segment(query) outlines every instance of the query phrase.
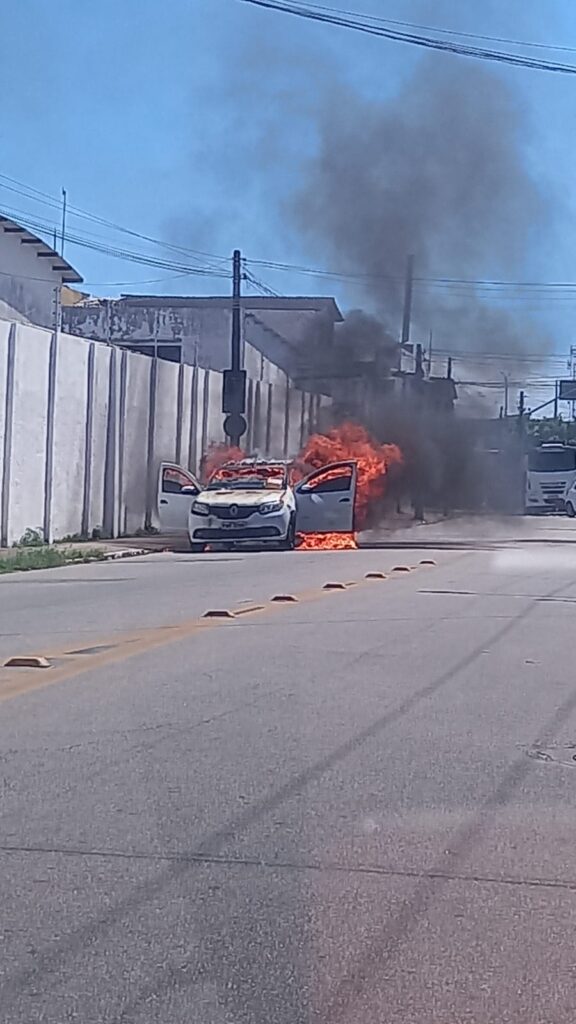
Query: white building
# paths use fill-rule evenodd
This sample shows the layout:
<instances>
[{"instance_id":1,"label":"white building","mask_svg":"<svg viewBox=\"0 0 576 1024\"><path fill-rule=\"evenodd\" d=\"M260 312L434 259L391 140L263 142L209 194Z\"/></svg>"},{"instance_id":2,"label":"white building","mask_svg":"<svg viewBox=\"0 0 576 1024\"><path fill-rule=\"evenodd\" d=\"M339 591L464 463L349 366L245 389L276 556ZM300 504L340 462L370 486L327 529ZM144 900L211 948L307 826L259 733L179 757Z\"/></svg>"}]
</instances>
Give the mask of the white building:
<instances>
[{"instance_id":1,"label":"white building","mask_svg":"<svg viewBox=\"0 0 576 1024\"><path fill-rule=\"evenodd\" d=\"M43 240L21 225L5 216L0 214L0 318L52 329L55 324L57 290L64 284L80 283L83 279L71 265Z\"/></svg>"}]
</instances>

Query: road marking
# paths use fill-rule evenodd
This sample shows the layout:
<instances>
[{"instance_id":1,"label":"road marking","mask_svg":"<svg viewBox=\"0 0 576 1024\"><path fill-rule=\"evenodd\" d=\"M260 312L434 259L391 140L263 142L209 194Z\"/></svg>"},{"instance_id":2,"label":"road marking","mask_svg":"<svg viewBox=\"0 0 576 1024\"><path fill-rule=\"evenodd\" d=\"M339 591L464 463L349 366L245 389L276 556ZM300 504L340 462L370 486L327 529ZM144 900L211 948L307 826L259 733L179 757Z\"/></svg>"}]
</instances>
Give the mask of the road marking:
<instances>
[{"instance_id":1,"label":"road marking","mask_svg":"<svg viewBox=\"0 0 576 1024\"><path fill-rule=\"evenodd\" d=\"M330 583L291 595L276 595L261 605L254 605L247 608L213 612L207 617L201 617L181 623L154 627L128 633L121 637L104 637L97 643L90 647L45 652L43 656L50 664L39 673L36 668L17 668L11 671L0 669L0 703L46 687L71 680L85 673L121 663L132 658L189 638L203 630L231 628L238 616L250 612L254 614L276 612L288 603L314 601L334 591L345 591L352 586L370 586L370 580L364 579L345 583ZM26 660L37 662L39 657L27 655Z\"/></svg>"},{"instance_id":2,"label":"road marking","mask_svg":"<svg viewBox=\"0 0 576 1024\"><path fill-rule=\"evenodd\" d=\"M46 669L50 668L50 663L45 657L29 655L22 656L15 656L11 657L4 663L4 667L15 667L37 669Z\"/></svg>"}]
</instances>

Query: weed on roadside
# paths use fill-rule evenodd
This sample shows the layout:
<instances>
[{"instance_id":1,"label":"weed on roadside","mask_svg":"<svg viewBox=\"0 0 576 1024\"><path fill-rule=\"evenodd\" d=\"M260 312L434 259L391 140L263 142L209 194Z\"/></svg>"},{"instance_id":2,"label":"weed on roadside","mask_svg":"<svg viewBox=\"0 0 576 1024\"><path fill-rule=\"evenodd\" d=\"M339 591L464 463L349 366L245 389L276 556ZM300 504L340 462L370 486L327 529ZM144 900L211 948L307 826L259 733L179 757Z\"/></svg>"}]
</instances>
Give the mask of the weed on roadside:
<instances>
[{"instance_id":1,"label":"weed on roadside","mask_svg":"<svg viewBox=\"0 0 576 1024\"><path fill-rule=\"evenodd\" d=\"M24 546L13 549L14 553L0 558L0 574L58 567L104 559L106 553L98 549L91 549L79 550L53 547L48 545L38 546Z\"/></svg>"}]
</instances>

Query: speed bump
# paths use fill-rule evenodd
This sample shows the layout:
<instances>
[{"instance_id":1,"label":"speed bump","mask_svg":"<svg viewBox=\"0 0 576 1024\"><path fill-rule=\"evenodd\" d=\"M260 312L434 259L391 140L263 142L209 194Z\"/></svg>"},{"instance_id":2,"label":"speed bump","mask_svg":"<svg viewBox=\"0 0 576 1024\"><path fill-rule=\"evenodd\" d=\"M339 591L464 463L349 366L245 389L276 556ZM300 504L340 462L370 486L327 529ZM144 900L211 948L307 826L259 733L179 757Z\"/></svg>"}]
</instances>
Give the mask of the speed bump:
<instances>
[{"instance_id":1,"label":"speed bump","mask_svg":"<svg viewBox=\"0 0 576 1024\"><path fill-rule=\"evenodd\" d=\"M438 563L433 559L422 559L419 564L423 566L434 566Z\"/></svg>"},{"instance_id":2,"label":"speed bump","mask_svg":"<svg viewBox=\"0 0 576 1024\"><path fill-rule=\"evenodd\" d=\"M372 571L366 573L365 576L366 579L385 579L387 578L385 573L380 571Z\"/></svg>"},{"instance_id":3,"label":"speed bump","mask_svg":"<svg viewBox=\"0 0 576 1024\"><path fill-rule=\"evenodd\" d=\"M280 603L295 603L299 600L294 595L284 594L278 594L271 597L271 602Z\"/></svg>"},{"instance_id":4,"label":"speed bump","mask_svg":"<svg viewBox=\"0 0 576 1024\"><path fill-rule=\"evenodd\" d=\"M46 658L42 656L15 656L10 658L4 663L4 667L40 668L44 669L52 667L50 661Z\"/></svg>"},{"instance_id":5,"label":"speed bump","mask_svg":"<svg viewBox=\"0 0 576 1024\"><path fill-rule=\"evenodd\" d=\"M346 584L339 582L328 582L323 585L323 590L346 590Z\"/></svg>"},{"instance_id":6,"label":"speed bump","mask_svg":"<svg viewBox=\"0 0 576 1024\"><path fill-rule=\"evenodd\" d=\"M392 571L396 573L406 573L410 572L410 567L408 566L395 566Z\"/></svg>"},{"instance_id":7,"label":"speed bump","mask_svg":"<svg viewBox=\"0 0 576 1024\"><path fill-rule=\"evenodd\" d=\"M234 613L229 610L225 609L213 609L205 612L202 618L234 618Z\"/></svg>"}]
</instances>

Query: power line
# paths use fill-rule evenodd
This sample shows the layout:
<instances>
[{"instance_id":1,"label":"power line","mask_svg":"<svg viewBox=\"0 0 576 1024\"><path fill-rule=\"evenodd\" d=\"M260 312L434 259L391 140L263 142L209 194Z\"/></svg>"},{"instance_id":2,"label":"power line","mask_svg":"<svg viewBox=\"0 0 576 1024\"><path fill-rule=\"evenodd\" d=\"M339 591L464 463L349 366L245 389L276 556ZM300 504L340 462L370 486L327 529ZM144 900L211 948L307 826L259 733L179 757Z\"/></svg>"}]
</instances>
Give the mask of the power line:
<instances>
[{"instance_id":1,"label":"power line","mask_svg":"<svg viewBox=\"0 0 576 1024\"><path fill-rule=\"evenodd\" d=\"M399 20L385 18L364 14L360 16L371 22L396 26L463 38L468 38L517 46L565 52L576 53L576 47L535 42L502 37L442 28L437 26L430 26ZM333 12L334 8L324 5L308 2L308 7L324 11ZM352 17L359 17L358 13L338 9L338 13L344 15Z\"/></svg>"},{"instance_id":2,"label":"power line","mask_svg":"<svg viewBox=\"0 0 576 1024\"><path fill-rule=\"evenodd\" d=\"M68 213L72 216L98 224L119 232L175 252L196 257L201 256L220 263L229 263L229 258L197 250L179 246L144 234L69 204ZM61 203L49 194L19 181L6 175L0 174L0 179L3 188L23 197L60 211Z\"/></svg>"},{"instance_id":3,"label":"power line","mask_svg":"<svg viewBox=\"0 0 576 1024\"><path fill-rule=\"evenodd\" d=\"M87 236L78 235L68 232L66 243L99 252L112 257L152 267L180 272L185 275L226 278L230 278L230 272L216 271L208 267L201 267L165 260L132 250L124 249L92 240ZM26 227L42 231L50 231L50 224L41 219L19 216L19 223ZM10 217L15 211L0 209L0 213Z\"/></svg>"},{"instance_id":4,"label":"power line","mask_svg":"<svg viewBox=\"0 0 576 1024\"><path fill-rule=\"evenodd\" d=\"M189 273L170 275L152 279L125 281L88 281L82 282L82 288L89 287L116 287L163 283L188 277ZM0 276L4 277L8 277L15 280L41 282L45 284L52 283L45 277L40 277L29 275L25 275L7 271L0 271Z\"/></svg>"},{"instance_id":5,"label":"power line","mask_svg":"<svg viewBox=\"0 0 576 1024\"><path fill-rule=\"evenodd\" d=\"M455 358L459 358L471 360L482 359L506 359L526 361L536 361L541 362L547 359L557 361L567 361L570 356L552 352L536 351L527 352L527 353L507 351L505 350L497 352L477 352L459 349L441 348L434 347L434 355L451 356Z\"/></svg>"},{"instance_id":6,"label":"power line","mask_svg":"<svg viewBox=\"0 0 576 1024\"><path fill-rule=\"evenodd\" d=\"M422 289L427 288L474 294L484 291L495 295L506 290L531 291L533 295L507 296L509 300L520 301L537 295L541 298L562 291L570 293L558 297L565 301L571 301L573 292L576 299L576 282L552 282L482 278L470 278L421 275L414 278L415 286ZM219 268L205 262L199 269L205 272L214 269L219 275L229 264L229 258L200 250L177 246L118 224L112 221L69 204L68 209L70 214L172 251L193 257L204 256L219 263ZM403 283L403 276L374 273L349 272L262 259L245 259L245 267L258 266L281 272L356 281L385 281ZM43 191L35 188L6 175L0 173L0 181L12 183L2 187L60 212L62 202ZM12 209L6 212L25 219L42 230L52 232L56 224L34 216L27 211ZM100 236L78 230L74 238L86 238L98 240ZM274 295L278 292L266 285Z\"/></svg>"},{"instance_id":7,"label":"power line","mask_svg":"<svg viewBox=\"0 0 576 1024\"><path fill-rule=\"evenodd\" d=\"M229 258L166 243L142 232L138 232L71 205L69 209L71 215L109 228L192 259L186 263L172 259L163 259L112 244L100 236L81 230L69 234L70 244L87 248L112 257L175 272L175 277L193 275L229 279ZM576 301L576 282L517 280L512 281L488 278L469 278L425 275L414 278L414 285L419 290L443 291L452 297L464 299L471 297L489 297L501 303L504 298L509 303L533 301L540 303L561 302L570 304ZM345 272L261 259L247 259L244 267L262 267L281 272L330 278L345 281L387 281L401 284L404 277L394 275ZM2 187L59 211L61 203L47 193L0 173L0 181L12 183ZM18 218L26 227L52 234L56 223L23 211L5 208L5 215ZM254 283L266 294L278 296L278 292L247 269ZM161 283L164 278L138 282L102 282L110 286L146 283ZM200 255L205 255L210 259L201 265L196 262Z\"/></svg>"},{"instance_id":8,"label":"power line","mask_svg":"<svg viewBox=\"0 0 576 1024\"><path fill-rule=\"evenodd\" d=\"M281 295L264 282L257 278L249 272L245 270L244 274L244 278L248 284L251 284L254 290L269 296L277 298Z\"/></svg>"},{"instance_id":9,"label":"power line","mask_svg":"<svg viewBox=\"0 0 576 1024\"><path fill-rule=\"evenodd\" d=\"M525 281L482 278L460 278L444 276L414 276L414 286L453 289L467 289L475 294L480 290L490 291L496 294L507 289L535 290L544 294L565 291L576 294L576 281L568 282ZM262 259L246 258L246 266L255 266L277 271L320 277L327 277L344 281L383 281L402 284L404 280L403 276L374 273L361 273L306 266Z\"/></svg>"},{"instance_id":10,"label":"power line","mask_svg":"<svg viewBox=\"0 0 576 1024\"><path fill-rule=\"evenodd\" d=\"M240 2L277 12L288 14L311 21L347 28L361 33L443 52L530 69L573 75L576 71L575 65L561 63L501 50L496 50L453 41L440 39L431 35L422 35L375 23L356 13L348 13L331 8L322 9L298 3L281 0L240 0Z\"/></svg>"}]
</instances>

